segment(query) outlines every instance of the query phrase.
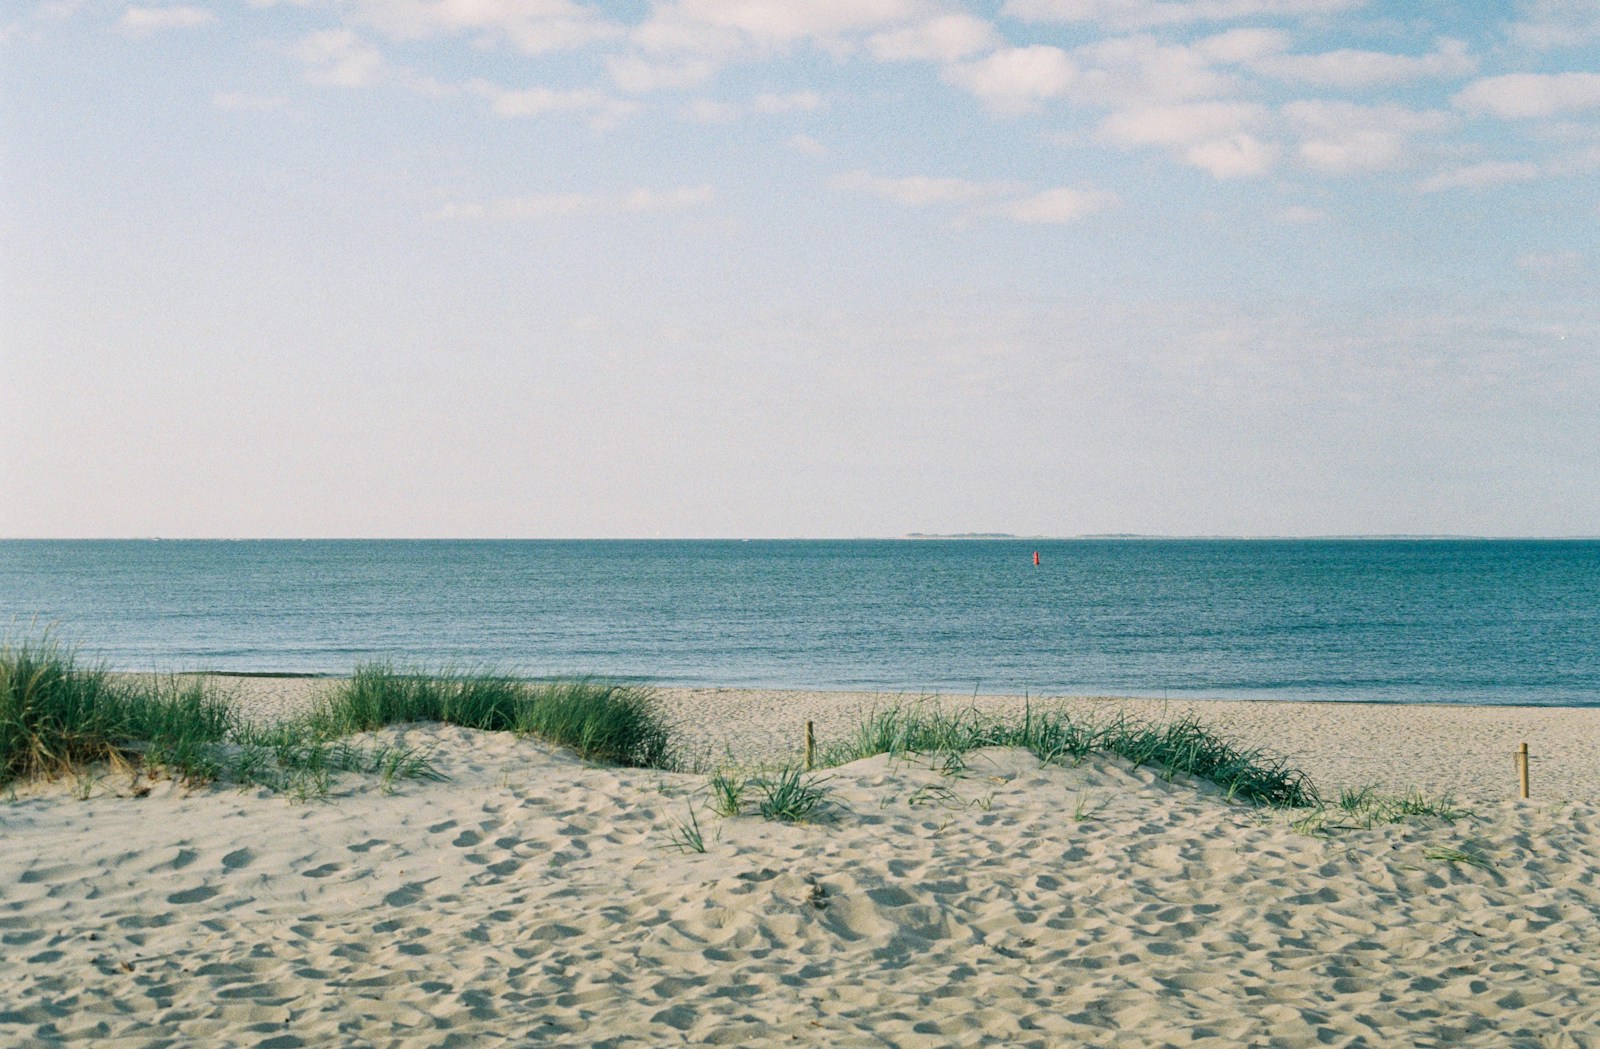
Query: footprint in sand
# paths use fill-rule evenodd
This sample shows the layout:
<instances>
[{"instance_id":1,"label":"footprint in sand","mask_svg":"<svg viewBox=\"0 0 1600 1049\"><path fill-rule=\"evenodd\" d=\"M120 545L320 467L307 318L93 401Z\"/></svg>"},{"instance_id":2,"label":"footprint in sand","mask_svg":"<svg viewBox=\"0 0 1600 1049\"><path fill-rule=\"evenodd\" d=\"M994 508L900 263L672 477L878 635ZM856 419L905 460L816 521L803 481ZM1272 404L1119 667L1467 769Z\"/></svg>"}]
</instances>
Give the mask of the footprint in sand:
<instances>
[{"instance_id":1,"label":"footprint in sand","mask_svg":"<svg viewBox=\"0 0 1600 1049\"><path fill-rule=\"evenodd\" d=\"M174 893L165 898L168 903L176 905L185 905L204 902L219 895L219 889L206 885L202 885L195 888Z\"/></svg>"},{"instance_id":2,"label":"footprint in sand","mask_svg":"<svg viewBox=\"0 0 1600 1049\"><path fill-rule=\"evenodd\" d=\"M386 905L396 907L409 906L420 901L425 895L424 887L427 882L410 882L384 896L383 901Z\"/></svg>"},{"instance_id":3,"label":"footprint in sand","mask_svg":"<svg viewBox=\"0 0 1600 1049\"><path fill-rule=\"evenodd\" d=\"M33 867L23 871L17 880L18 884L28 884L45 883L60 879L69 878L74 874L74 868L68 865L60 865L44 867Z\"/></svg>"},{"instance_id":4,"label":"footprint in sand","mask_svg":"<svg viewBox=\"0 0 1600 1049\"><path fill-rule=\"evenodd\" d=\"M224 869L230 871L239 870L249 866L255 860L255 853L247 847L234 850L222 856L221 864Z\"/></svg>"}]
</instances>

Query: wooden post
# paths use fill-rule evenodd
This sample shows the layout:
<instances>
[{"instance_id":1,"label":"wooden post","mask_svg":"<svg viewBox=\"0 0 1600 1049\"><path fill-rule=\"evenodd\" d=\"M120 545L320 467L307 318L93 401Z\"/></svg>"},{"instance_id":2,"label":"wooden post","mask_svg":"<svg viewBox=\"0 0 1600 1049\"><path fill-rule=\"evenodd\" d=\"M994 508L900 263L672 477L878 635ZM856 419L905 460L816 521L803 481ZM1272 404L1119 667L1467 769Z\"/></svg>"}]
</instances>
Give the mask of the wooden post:
<instances>
[{"instance_id":1,"label":"wooden post","mask_svg":"<svg viewBox=\"0 0 1600 1049\"><path fill-rule=\"evenodd\" d=\"M1516 763L1519 774L1520 786L1520 795L1522 799L1530 798L1529 773L1529 751L1527 742L1521 742L1516 757Z\"/></svg>"},{"instance_id":2,"label":"wooden post","mask_svg":"<svg viewBox=\"0 0 1600 1049\"><path fill-rule=\"evenodd\" d=\"M814 755L815 751L814 728L813 722L809 720L805 724L805 767L808 772L814 768Z\"/></svg>"}]
</instances>

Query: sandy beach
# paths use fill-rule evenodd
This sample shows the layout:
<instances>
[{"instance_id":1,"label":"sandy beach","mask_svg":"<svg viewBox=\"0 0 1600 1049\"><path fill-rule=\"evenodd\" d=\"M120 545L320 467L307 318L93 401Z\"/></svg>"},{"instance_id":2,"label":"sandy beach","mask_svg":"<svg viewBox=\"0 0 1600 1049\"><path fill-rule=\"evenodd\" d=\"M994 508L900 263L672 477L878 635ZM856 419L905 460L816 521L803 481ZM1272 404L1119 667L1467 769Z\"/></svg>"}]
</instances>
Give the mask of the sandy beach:
<instances>
[{"instance_id":1,"label":"sandy beach","mask_svg":"<svg viewBox=\"0 0 1600 1049\"><path fill-rule=\"evenodd\" d=\"M1100 713L1160 718L1191 710L1232 737L1290 755L1326 794L1361 785L1452 794L1473 815L1311 835L1292 826L1292 815L1227 803L1210 785L1175 781L1111 758L1047 767L1024 751L981 750L956 771L880 756L826 771L828 799L813 822L791 825L711 812L705 774L601 768L534 741L443 726L398 726L377 735L428 749L448 781L398 781L388 793L369 777L344 776L330 801L298 804L276 794L155 783L139 797L126 776L26 789L0 804L0 1044L127 1046L803 1045L856 1046L1600 1046L1600 710L1062 700ZM864 708L918 697L667 689L658 698L685 752L708 764L792 761L809 718L824 743L850 728ZM312 679L222 679L259 718L296 709L327 683ZM1525 739L1534 753L1532 801L1516 801L1511 750ZM706 851L679 847L693 811ZM949 704L1017 705L1015 697L960 697Z\"/></svg>"},{"instance_id":2,"label":"sandy beach","mask_svg":"<svg viewBox=\"0 0 1600 1049\"><path fill-rule=\"evenodd\" d=\"M929 696L919 694L666 687L655 695L685 758L701 765L793 762L802 754L805 721L812 720L820 743L849 734L867 711L891 706L934 702L947 709L1022 712L1029 703L1038 708L1062 706L1087 718L1105 720L1122 715L1154 722L1192 714L1232 738L1291 759L1326 793L1371 786L1397 792L1413 789L1476 803L1511 799L1518 788L1512 755L1522 741L1530 745L1535 798L1547 802L1600 800L1600 708L1276 702L1089 697ZM268 720L306 709L329 679L217 676L213 678L257 718Z\"/></svg>"}]
</instances>

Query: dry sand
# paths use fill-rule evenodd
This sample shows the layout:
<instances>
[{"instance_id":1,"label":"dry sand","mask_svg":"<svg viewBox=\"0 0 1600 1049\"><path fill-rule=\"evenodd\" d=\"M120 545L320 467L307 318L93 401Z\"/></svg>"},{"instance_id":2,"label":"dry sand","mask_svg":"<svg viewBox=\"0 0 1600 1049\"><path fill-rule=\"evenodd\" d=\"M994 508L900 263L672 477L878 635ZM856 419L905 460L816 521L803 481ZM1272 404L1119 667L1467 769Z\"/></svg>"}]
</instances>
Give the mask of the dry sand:
<instances>
[{"instance_id":1,"label":"dry sand","mask_svg":"<svg viewBox=\"0 0 1600 1049\"><path fill-rule=\"evenodd\" d=\"M1527 742L1533 755L1532 776L1536 797L1541 801L1600 800L1600 708L1564 708L1199 700L1191 701L1082 697L961 696L735 689L663 689L656 692L664 715L687 757L699 764L793 762L802 751L805 721L813 720L820 744L846 737L868 710L899 704L939 703L950 709L1023 712L1024 705L1061 706L1101 721L1122 715L1155 722L1191 714L1230 738L1287 757L1328 794L1370 785L1396 792L1414 789L1476 803L1508 799L1518 790L1513 760L1518 743ZM259 719L281 717L306 708L329 683L327 679L218 676L214 680L236 693L241 705Z\"/></svg>"},{"instance_id":2,"label":"dry sand","mask_svg":"<svg viewBox=\"0 0 1600 1049\"><path fill-rule=\"evenodd\" d=\"M1323 787L1369 781L1458 792L1478 815L1453 823L1416 822L1319 838L1296 832L1283 816L1225 803L1214 791L1104 760L1058 769L1017 751L982 751L957 775L879 757L831 771L825 818L800 827L710 813L703 775L595 768L536 742L439 726L390 729L380 735L431 748L449 782L403 782L391 796L366 777L346 776L331 802L294 805L280 796L160 784L142 799L108 776L87 801L64 783L0 805L0 1045L162 1046L773 1045L884 1046L1600 1046L1600 798L1594 757L1600 711L1218 703L1197 708L1238 735L1294 753ZM807 717L827 741L873 696L683 690L663 693L666 712L703 753L776 761L794 752ZM243 699L264 714L305 703L320 682L247 679ZM1508 801L1511 746L1526 737L1536 754L1534 801ZM669 846L692 807L706 839L704 855ZM1117 701L1116 708L1159 712L1161 704ZM1445 849L1480 858L1486 866L1447 860Z\"/></svg>"}]
</instances>

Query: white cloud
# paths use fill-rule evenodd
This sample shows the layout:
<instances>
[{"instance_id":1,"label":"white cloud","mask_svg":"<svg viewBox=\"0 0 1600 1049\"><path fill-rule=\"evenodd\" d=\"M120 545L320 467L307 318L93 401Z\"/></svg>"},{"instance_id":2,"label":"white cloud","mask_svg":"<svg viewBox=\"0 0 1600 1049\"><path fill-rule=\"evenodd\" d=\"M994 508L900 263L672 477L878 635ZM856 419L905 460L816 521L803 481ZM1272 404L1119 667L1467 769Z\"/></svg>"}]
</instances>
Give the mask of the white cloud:
<instances>
[{"instance_id":1,"label":"white cloud","mask_svg":"<svg viewBox=\"0 0 1600 1049\"><path fill-rule=\"evenodd\" d=\"M1112 107L1173 103L1231 94L1236 86L1234 79L1214 67L1201 48L1160 42L1153 37L1142 35L1108 39L1079 48L1071 54L1082 70L1072 87L1072 98Z\"/></svg>"},{"instance_id":2,"label":"white cloud","mask_svg":"<svg viewBox=\"0 0 1600 1049\"><path fill-rule=\"evenodd\" d=\"M1281 111L1304 135L1298 154L1308 166L1332 173L1348 173L1385 170L1407 166L1417 159L1413 136L1442 131L1452 124L1451 115L1437 111L1419 111L1392 104L1366 106L1348 102L1307 100L1289 103Z\"/></svg>"},{"instance_id":3,"label":"white cloud","mask_svg":"<svg viewBox=\"0 0 1600 1049\"><path fill-rule=\"evenodd\" d=\"M1237 134L1232 136L1194 144L1183 151L1183 157L1191 165L1206 171L1218 179L1253 177L1265 174L1277 162L1279 147L1248 134Z\"/></svg>"},{"instance_id":4,"label":"white cloud","mask_svg":"<svg viewBox=\"0 0 1600 1049\"><path fill-rule=\"evenodd\" d=\"M335 29L308 35L298 43L293 51L305 66L305 77L310 83L343 87L366 87L381 83L395 84L421 97L474 96L486 100L496 115L509 119L539 116L556 113L575 113L587 116L595 128L607 128L645 108L639 102L616 98L597 88L558 89L546 87L508 88L479 77L464 83L445 83L404 66L391 66L375 46L350 29ZM218 105L230 105L219 98Z\"/></svg>"},{"instance_id":5,"label":"white cloud","mask_svg":"<svg viewBox=\"0 0 1600 1049\"><path fill-rule=\"evenodd\" d=\"M1244 102L1211 101L1205 102L1143 107L1115 112L1107 116L1099 126L1103 136L1121 145L1184 145L1232 134L1261 123L1267 118L1268 111L1259 104Z\"/></svg>"},{"instance_id":6,"label":"white cloud","mask_svg":"<svg viewBox=\"0 0 1600 1049\"><path fill-rule=\"evenodd\" d=\"M811 112L825 107L825 100L817 92L806 91L784 94L764 93L744 102L733 103L703 98L694 100L683 109L683 114L689 119L704 123L728 123L749 115L770 115L794 112Z\"/></svg>"},{"instance_id":7,"label":"white cloud","mask_svg":"<svg viewBox=\"0 0 1600 1049\"><path fill-rule=\"evenodd\" d=\"M1116 194L1104 192L1060 187L1039 192L1005 203L996 209L997 213L1023 224L1064 224L1116 206L1120 201Z\"/></svg>"},{"instance_id":8,"label":"white cloud","mask_svg":"<svg viewBox=\"0 0 1600 1049\"><path fill-rule=\"evenodd\" d=\"M1468 76L1476 71L1478 63L1462 40L1440 39L1431 53L1413 56L1371 51L1346 49L1316 54L1279 54L1260 57L1249 64L1253 70L1275 78L1340 89L1362 89L1396 85L1422 79L1447 79Z\"/></svg>"},{"instance_id":9,"label":"white cloud","mask_svg":"<svg viewBox=\"0 0 1600 1049\"><path fill-rule=\"evenodd\" d=\"M1254 103L1216 101L1140 108L1112 113L1101 122L1100 133L1107 140L1126 146L1172 146L1183 162L1206 171L1218 178L1248 177L1264 174L1276 163L1279 148L1245 131L1268 120L1267 108Z\"/></svg>"},{"instance_id":10,"label":"white cloud","mask_svg":"<svg viewBox=\"0 0 1600 1049\"><path fill-rule=\"evenodd\" d=\"M1403 163L1405 154L1405 137L1393 133L1368 129L1351 131L1334 138L1309 139L1301 144L1298 155L1312 167L1335 173L1383 170L1399 166Z\"/></svg>"},{"instance_id":11,"label":"white cloud","mask_svg":"<svg viewBox=\"0 0 1600 1049\"><path fill-rule=\"evenodd\" d=\"M943 74L947 80L969 91L997 113L1020 113L1036 108L1040 101L1064 95L1077 76L1077 69L1064 52L1052 46L1036 45L998 51L982 59L948 67Z\"/></svg>"},{"instance_id":12,"label":"white cloud","mask_svg":"<svg viewBox=\"0 0 1600 1049\"><path fill-rule=\"evenodd\" d=\"M616 99L596 89L577 89L563 90L539 87L512 90L478 78L464 87L469 92L487 100L496 114L507 119L540 116L552 113L570 112L587 113L596 126L605 127L640 110L638 103Z\"/></svg>"},{"instance_id":13,"label":"white cloud","mask_svg":"<svg viewBox=\"0 0 1600 1049\"><path fill-rule=\"evenodd\" d=\"M875 57L883 61L918 61L950 63L984 51L994 50L1005 45L1005 41L991 23L968 14L945 14L914 25L879 33L869 38L868 47Z\"/></svg>"},{"instance_id":14,"label":"white cloud","mask_svg":"<svg viewBox=\"0 0 1600 1049\"><path fill-rule=\"evenodd\" d=\"M1539 170L1535 164L1524 162L1487 161L1453 168L1436 174L1417 183L1417 190L1424 192L1434 192L1458 188L1476 188L1503 183L1532 180L1538 176Z\"/></svg>"},{"instance_id":15,"label":"white cloud","mask_svg":"<svg viewBox=\"0 0 1600 1049\"><path fill-rule=\"evenodd\" d=\"M1192 45L1198 53L1210 61L1228 63L1241 63L1287 50L1291 41L1289 34L1279 30L1251 28L1241 28L1229 30L1197 41Z\"/></svg>"},{"instance_id":16,"label":"white cloud","mask_svg":"<svg viewBox=\"0 0 1600 1049\"><path fill-rule=\"evenodd\" d=\"M693 209L711 202L715 195L712 186L704 185L662 191L642 188L616 194L598 194L575 192L540 194L502 198L483 203L448 203L438 213L438 218L456 220L516 221L542 220L589 215L673 213Z\"/></svg>"},{"instance_id":17,"label":"white cloud","mask_svg":"<svg viewBox=\"0 0 1600 1049\"><path fill-rule=\"evenodd\" d=\"M1001 9L1003 15L1024 20L1044 22L1095 22L1117 29L1135 29L1209 22L1231 21L1259 17L1287 17L1328 14L1362 7L1367 0L1008 0Z\"/></svg>"},{"instance_id":18,"label":"white cloud","mask_svg":"<svg viewBox=\"0 0 1600 1049\"><path fill-rule=\"evenodd\" d=\"M1600 142L1563 154L1549 161L1545 167L1552 174L1563 176L1584 175L1600 170Z\"/></svg>"},{"instance_id":19,"label":"white cloud","mask_svg":"<svg viewBox=\"0 0 1600 1049\"><path fill-rule=\"evenodd\" d=\"M349 29L334 29L312 34L302 39L295 48L295 54L305 66L305 78L313 84L346 87L365 87L380 82L388 75L389 70L380 52Z\"/></svg>"},{"instance_id":20,"label":"white cloud","mask_svg":"<svg viewBox=\"0 0 1600 1049\"><path fill-rule=\"evenodd\" d=\"M704 84L716 74L717 66L704 58L693 58L678 62L653 62L636 55L606 57L606 67L611 80L623 91L638 94L695 87Z\"/></svg>"},{"instance_id":21,"label":"white cloud","mask_svg":"<svg viewBox=\"0 0 1600 1049\"><path fill-rule=\"evenodd\" d=\"M909 207L964 207L963 221L982 216L999 216L1024 224L1061 224L1113 207L1121 201L1113 193L1067 187L1036 190L1023 183L1007 181L973 181L964 179L917 176L897 178L877 176L864 171L854 171L836 176L830 180L829 187L838 192L863 192Z\"/></svg>"},{"instance_id":22,"label":"white cloud","mask_svg":"<svg viewBox=\"0 0 1600 1049\"><path fill-rule=\"evenodd\" d=\"M1576 47L1600 38L1600 7L1591 0L1533 0L1519 5L1523 10L1522 16L1508 26L1508 35L1516 44L1537 50Z\"/></svg>"},{"instance_id":23,"label":"white cloud","mask_svg":"<svg viewBox=\"0 0 1600 1049\"><path fill-rule=\"evenodd\" d=\"M624 28L601 17L594 9L568 0L361 0L353 19L394 38L418 40L459 33L477 33L482 41L505 40L522 53L535 54L580 48L593 42L622 35Z\"/></svg>"},{"instance_id":24,"label":"white cloud","mask_svg":"<svg viewBox=\"0 0 1600 1049\"><path fill-rule=\"evenodd\" d=\"M833 190L864 192L908 206L921 207L932 205L968 203L1017 193L1026 188L1017 183L977 182L961 179L918 176L899 178L876 176L864 171L854 171L834 177L828 184Z\"/></svg>"},{"instance_id":25,"label":"white cloud","mask_svg":"<svg viewBox=\"0 0 1600 1049\"><path fill-rule=\"evenodd\" d=\"M131 35L142 36L162 30L192 28L209 24L216 21L216 16L211 10L193 6L173 5L171 6L145 7L131 6L126 9L118 23L120 28Z\"/></svg>"},{"instance_id":26,"label":"white cloud","mask_svg":"<svg viewBox=\"0 0 1600 1049\"><path fill-rule=\"evenodd\" d=\"M703 22L670 5L657 5L649 19L633 28L628 36L636 46L651 54L689 54L723 60L751 51L752 44L744 34L735 29Z\"/></svg>"},{"instance_id":27,"label":"white cloud","mask_svg":"<svg viewBox=\"0 0 1600 1049\"><path fill-rule=\"evenodd\" d=\"M809 39L827 39L850 33L877 30L904 23L928 12L929 4L922 0L700 0L661 0L653 5L651 17L633 33L639 44L655 49L695 51L704 54L725 54L742 44L763 47L779 47Z\"/></svg>"},{"instance_id":28,"label":"white cloud","mask_svg":"<svg viewBox=\"0 0 1600 1049\"><path fill-rule=\"evenodd\" d=\"M1600 107L1600 74L1584 72L1569 72L1556 74L1509 74L1476 80L1454 96L1453 101L1459 107L1504 118L1543 118Z\"/></svg>"}]
</instances>

